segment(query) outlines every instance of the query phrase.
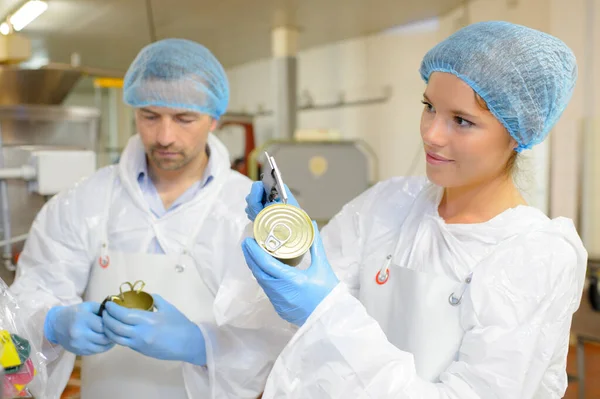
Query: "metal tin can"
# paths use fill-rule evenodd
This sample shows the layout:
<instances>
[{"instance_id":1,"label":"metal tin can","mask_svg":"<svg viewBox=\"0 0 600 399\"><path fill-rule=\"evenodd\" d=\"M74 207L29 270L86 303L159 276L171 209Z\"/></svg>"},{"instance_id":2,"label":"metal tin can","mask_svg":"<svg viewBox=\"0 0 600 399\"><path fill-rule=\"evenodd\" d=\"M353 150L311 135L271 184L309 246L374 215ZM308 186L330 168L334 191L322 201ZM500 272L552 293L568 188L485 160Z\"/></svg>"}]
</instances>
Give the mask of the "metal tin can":
<instances>
[{"instance_id":1,"label":"metal tin can","mask_svg":"<svg viewBox=\"0 0 600 399\"><path fill-rule=\"evenodd\" d=\"M107 301L111 301L121 306L132 309L136 309L148 311L154 311L154 302L153 298L149 293L142 291L146 283L140 280L132 284L128 282L121 284L119 295L111 295L105 298L105 299L101 304L98 314L101 316L104 310ZM122 288L125 285L129 286L129 290L124 292ZM139 288L135 288L139 285Z\"/></svg>"},{"instance_id":2,"label":"metal tin can","mask_svg":"<svg viewBox=\"0 0 600 399\"><path fill-rule=\"evenodd\" d=\"M253 227L254 237L258 244L268 253L285 264L292 266L297 266L302 260L304 255L310 248L314 240L315 234L314 227L308 214L299 208L288 204L274 204L263 209L256 217Z\"/></svg>"}]
</instances>

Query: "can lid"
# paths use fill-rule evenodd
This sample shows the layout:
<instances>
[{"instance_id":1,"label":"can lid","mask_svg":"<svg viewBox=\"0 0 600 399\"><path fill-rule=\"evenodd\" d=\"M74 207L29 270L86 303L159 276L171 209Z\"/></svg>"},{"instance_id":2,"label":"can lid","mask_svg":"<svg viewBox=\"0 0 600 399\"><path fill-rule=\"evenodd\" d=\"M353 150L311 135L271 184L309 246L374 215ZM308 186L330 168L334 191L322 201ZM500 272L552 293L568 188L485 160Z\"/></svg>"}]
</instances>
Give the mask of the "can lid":
<instances>
[{"instance_id":1,"label":"can lid","mask_svg":"<svg viewBox=\"0 0 600 399\"><path fill-rule=\"evenodd\" d=\"M295 206L284 204L274 204L263 209L257 216L254 222L254 237L259 245L274 257L281 259L292 259L301 256L309 250L314 240L315 234L312 222L307 213Z\"/></svg>"}]
</instances>

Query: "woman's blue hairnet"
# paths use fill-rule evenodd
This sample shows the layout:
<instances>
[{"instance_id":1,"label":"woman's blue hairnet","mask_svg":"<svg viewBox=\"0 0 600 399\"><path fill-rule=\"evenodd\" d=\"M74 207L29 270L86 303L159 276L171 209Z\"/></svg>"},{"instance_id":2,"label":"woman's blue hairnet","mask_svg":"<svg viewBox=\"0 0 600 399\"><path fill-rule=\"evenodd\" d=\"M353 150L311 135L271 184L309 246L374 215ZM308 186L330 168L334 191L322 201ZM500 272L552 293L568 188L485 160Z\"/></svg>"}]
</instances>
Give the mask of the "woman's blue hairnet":
<instances>
[{"instance_id":1,"label":"woman's blue hairnet","mask_svg":"<svg viewBox=\"0 0 600 399\"><path fill-rule=\"evenodd\" d=\"M221 64L207 48L195 42L182 39L166 39L151 44L143 48L131 65L125 76L123 90L124 103L137 108L151 106L156 106L187 110L207 114L217 119L225 113L229 100L229 86L226 74Z\"/></svg>"},{"instance_id":2,"label":"woman's blue hairnet","mask_svg":"<svg viewBox=\"0 0 600 399\"><path fill-rule=\"evenodd\" d=\"M427 82L433 72L444 72L453 74L467 83L486 103L490 111L506 128L519 145L517 151L530 148L544 140L565 109L572 95L577 77L577 66L574 54L562 41L550 35L527 27L499 21L491 21L473 24L458 31L429 51L423 59L420 70L422 78Z\"/></svg>"}]
</instances>

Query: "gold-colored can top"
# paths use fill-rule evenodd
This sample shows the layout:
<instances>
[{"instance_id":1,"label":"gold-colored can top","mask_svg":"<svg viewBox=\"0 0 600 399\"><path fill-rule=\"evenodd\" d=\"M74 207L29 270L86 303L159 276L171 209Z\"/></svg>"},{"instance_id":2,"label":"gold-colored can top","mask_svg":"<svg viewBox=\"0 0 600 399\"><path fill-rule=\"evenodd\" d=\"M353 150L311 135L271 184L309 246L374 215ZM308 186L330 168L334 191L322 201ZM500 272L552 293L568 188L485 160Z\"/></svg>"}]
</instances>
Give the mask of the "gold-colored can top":
<instances>
[{"instance_id":1,"label":"gold-colored can top","mask_svg":"<svg viewBox=\"0 0 600 399\"><path fill-rule=\"evenodd\" d=\"M139 280L134 283L126 282L121 285L119 291L120 291L119 295L110 295L105 298L101 304L99 310L98 315L101 316L105 308L106 302L111 301L121 306L131 309L138 309L148 311L153 311L154 307L154 298L149 293L142 291L145 285L143 281ZM128 286L129 290L125 291L123 290L123 286Z\"/></svg>"},{"instance_id":2,"label":"gold-colored can top","mask_svg":"<svg viewBox=\"0 0 600 399\"><path fill-rule=\"evenodd\" d=\"M283 261L297 258L303 255L310 249L315 237L314 227L308 214L299 208L291 205L283 204L274 204L263 209L257 216L254 222L254 237L259 245L274 257Z\"/></svg>"}]
</instances>

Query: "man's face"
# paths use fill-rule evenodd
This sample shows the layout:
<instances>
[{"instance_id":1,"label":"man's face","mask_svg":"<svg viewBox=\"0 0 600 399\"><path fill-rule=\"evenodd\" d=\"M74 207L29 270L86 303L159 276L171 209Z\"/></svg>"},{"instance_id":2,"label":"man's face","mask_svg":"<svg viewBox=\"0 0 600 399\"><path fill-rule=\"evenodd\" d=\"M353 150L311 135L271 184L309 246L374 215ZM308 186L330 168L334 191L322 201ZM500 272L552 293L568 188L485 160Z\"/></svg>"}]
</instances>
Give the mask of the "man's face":
<instances>
[{"instance_id":1,"label":"man's face","mask_svg":"<svg viewBox=\"0 0 600 399\"><path fill-rule=\"evenodd\" d=\"M169 171L181 169L198 157L205 151L208 135L216 126L216 121L209 115L189 111L160 107L144 107L135 110L136 125L150 163L159 169Z\"/></svg>"}]
</instances>

